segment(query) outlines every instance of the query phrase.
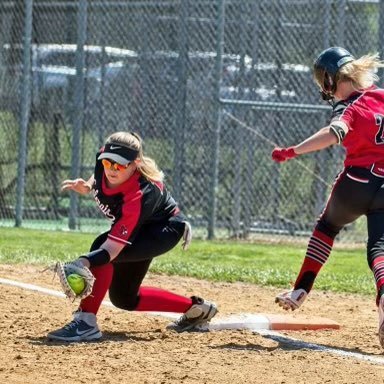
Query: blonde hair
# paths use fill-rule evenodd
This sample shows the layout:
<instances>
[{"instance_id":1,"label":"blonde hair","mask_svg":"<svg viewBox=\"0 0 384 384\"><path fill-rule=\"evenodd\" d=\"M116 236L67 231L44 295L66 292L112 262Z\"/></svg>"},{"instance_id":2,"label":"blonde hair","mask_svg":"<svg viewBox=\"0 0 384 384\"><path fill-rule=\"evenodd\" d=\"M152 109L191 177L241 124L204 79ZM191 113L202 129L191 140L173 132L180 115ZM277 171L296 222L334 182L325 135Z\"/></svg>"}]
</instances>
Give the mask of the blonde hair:
<instances>
[{"instance_id":1,"label":"blonde hair","mask_svg":"<svg viewBox=\"0 0 384 384\"><path fill-rule=\"evenodd\" d=\"M384 67L384 62L380 60L378 53L365 55L341 67L336 76L336 81L340 80L342 81L351 80L353 87L357 90L365 89L370 87L380 79L377 75L377 69Z\"/></svg>"},{"instance_id":2,"label":"blonde hair","mask_svg":"<svg viewBox=\"0 0 384 384\"><path fill-rule=\"evenodd\" d=\"M137 165L138 171L146 178L150 181L158 182L157 181L163 182L164 178L164 174L159 168L154 160L150 157L144 156L142 146L142 140L140 136L136 133L132 132L115 132L108 137L105 144L112 143L118 143L130 148L139 152L138 157L137 157L140 161Z\"/></svg>"}]
</instances>

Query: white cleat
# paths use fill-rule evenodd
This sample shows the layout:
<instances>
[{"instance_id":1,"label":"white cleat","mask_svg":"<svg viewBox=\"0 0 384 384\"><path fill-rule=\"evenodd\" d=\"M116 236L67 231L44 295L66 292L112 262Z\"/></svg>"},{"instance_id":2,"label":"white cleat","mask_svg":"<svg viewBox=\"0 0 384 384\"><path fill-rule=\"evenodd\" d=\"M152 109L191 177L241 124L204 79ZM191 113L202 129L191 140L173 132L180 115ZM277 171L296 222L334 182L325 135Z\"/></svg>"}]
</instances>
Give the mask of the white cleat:
<instances>
[{"instance_id":1,"label":"white cleat","mask_svg":"<svg viewBox=\"0 0 384 384\"><path fill-rule=\"evenodd\" d=\"M178 332L192 331L207 329L208 324L211 319L215 316L218 311L216 304L212 302L207 301L199 297L193 296L192 298L193 304L179 319L172 323L167 326L167 330L174 330Z\"/></svg>"}]
</instances>

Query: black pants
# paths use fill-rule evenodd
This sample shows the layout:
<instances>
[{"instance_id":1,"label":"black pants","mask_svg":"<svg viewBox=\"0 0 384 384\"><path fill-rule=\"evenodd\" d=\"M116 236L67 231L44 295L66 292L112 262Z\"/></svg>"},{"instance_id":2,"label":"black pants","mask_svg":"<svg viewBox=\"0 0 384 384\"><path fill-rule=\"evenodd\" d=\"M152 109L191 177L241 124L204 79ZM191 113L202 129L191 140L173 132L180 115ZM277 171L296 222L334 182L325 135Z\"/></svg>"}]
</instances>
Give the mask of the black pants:
<instances>
[{"instance_id":1,"label":"black pants","mask_svg":"<svg viewBox=\"0 0 384 384\"><path fill-rule=\"evenodd\" d=\"M168 220L146 224L141 227L131 245L127 245L113 261L114 272L109 291L110 300L115 306L129 310L134 310L138 303L138 294L140 286L145 276L154 257L159 256L167 252L176 246L180 240L183 234L185 226L183 222L184 218L181 214L173 217ZM98 249L106 240L109 232L105 232L96 238L91 247L91 251Z\"/></svg>"},{"instance_id":2,"label":"black pants","mask_svg":"<svg viewBox=\"0 0 384 384\"><path fill-rule=\"evenodd\" d=\"M334 238L344 226L354 221L362 215L366 215L368 229L367 256L368 264L372 269L372 263L375 257L384 254L384 178L378 177L372 174L369 169L356 167L346 167L337 177L333 187L326 206L318 221L316 228L330 237Z\"/></svg>"}]
</instances>

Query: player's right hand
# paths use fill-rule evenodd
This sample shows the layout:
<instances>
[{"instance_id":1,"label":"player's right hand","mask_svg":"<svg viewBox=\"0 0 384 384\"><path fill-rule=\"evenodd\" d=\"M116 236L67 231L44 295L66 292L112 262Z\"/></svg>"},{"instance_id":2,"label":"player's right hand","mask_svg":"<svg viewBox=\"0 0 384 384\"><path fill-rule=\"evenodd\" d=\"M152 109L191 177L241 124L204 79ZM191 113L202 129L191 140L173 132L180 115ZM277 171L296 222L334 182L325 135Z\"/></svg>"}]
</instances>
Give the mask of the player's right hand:
<instances>
[{"instance_id":1,"label":"player's right hand","mask_svg":"<svg viewBox=\"0 0 384 384\"><path fill-rule=\"evenodd\" d=\"M61 189L62 191L71 190L84 195L90 193L90 192L92 188L90 184L83 179L81 178L77 178L79 179L69 180L64 180L61 185Z\"/></svg>"},{"instance_id":2,"label":"player's right hand","mask_svg":"<svg viewBox=\"0 0 384 384\"><path fill-rule=\"evenodd\" d=\"M294 290L294 289L282 293L276 296L275 301L281 307L286 310L287 310L291 309L292 311L300 307L305 300L308 294L307 293L304 289L300 289Z\"/></svg>"},{"instance_id":3,"label":"player's right hand","mask_svg":"<svg viewBox=\"0 0 384 384\"><path fill-rule=\"evenodd\" d=\"M297 156L297 154L295 152L293 147L284 148L276 147L272 152L272 159L276 162L280 163L293 158Z\"/></svg>"}]
</instances>

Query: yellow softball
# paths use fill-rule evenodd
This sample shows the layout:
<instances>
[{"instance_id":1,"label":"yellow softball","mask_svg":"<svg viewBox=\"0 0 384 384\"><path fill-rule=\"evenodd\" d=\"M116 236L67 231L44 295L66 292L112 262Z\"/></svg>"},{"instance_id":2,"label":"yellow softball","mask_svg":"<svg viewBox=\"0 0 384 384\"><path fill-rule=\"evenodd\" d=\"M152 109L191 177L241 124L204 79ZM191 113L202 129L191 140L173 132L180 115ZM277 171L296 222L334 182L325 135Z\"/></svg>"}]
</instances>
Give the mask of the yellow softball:
<instances>
[{"instance_id":1,"label":"yellow softball","mask_svg":"<svg viewBox=\"0 0 384 384\"><path fill-rule=\"evenodd\" d=\"M67 276L67 279L68 283L76 294L77 295L82 293L85 288L85 281L83 277L79 275L74 273Z\"/></svg>"}]
</instances>

